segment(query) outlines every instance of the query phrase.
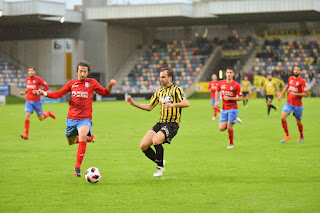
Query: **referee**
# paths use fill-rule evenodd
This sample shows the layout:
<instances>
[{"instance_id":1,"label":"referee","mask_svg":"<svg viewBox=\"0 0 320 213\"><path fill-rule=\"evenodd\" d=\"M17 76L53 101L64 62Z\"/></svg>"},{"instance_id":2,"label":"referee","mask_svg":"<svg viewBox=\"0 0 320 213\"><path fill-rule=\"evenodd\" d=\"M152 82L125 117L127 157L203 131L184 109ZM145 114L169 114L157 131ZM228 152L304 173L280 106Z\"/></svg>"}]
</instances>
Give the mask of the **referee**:
<instances>
[{"instance_id":1,"label":"referee","mask_svg":"<svg viewBox=\"0 0 320 213\"><path fill-rule=\"evenodd\" d=\"M150 111L159 103L160 105L160 116L159 120L146 134L141 141L140 148L144 153L147 157L157 164L157 169L153 176L156 177L161 177L165 171L163 158L164 152L162 144L165 143L171 143L171 141L178 131L181 118L181 114L182 108L189 106L189 102L181 88L173 84L173 80L174 76L172 70L168 68L163 68L160 72L160 81L163 87L156 91L151 98L148 104L141 104L133 101L132 97L128 96L126 100L129 104L134 106L140 109ZM151 148L151 145L154 145L155 151Z\"/></svg>"}]
</instances>

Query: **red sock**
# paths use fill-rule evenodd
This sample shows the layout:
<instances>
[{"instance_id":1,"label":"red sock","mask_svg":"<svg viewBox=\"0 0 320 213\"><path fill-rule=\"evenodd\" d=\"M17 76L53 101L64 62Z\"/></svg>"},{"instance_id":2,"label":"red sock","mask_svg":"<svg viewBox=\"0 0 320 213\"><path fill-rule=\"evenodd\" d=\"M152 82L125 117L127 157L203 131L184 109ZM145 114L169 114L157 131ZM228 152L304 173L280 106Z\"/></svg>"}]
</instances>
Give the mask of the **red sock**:
<instances>
[{"instance_id":1,"label":"red sock","mask_svg":"<svg viewBox=\"0 0 320 213\"><path fill-rule=\"evenodd\" d=\"M301 138L305 137L303 135L303 126L301 123L300 127L298 124L298 128L300 133L300 138Z\"/></svg>"},{"instance_id":2,"label":"red sock","mask_svg":"<svg viewBox=\"0 0 320 213\"><path fill-rule=\"evenodd\" d=\"M43 113L44 119L48 117L50 115L49 111L45 113Z\"/></svg>"},{"instance_id":3,"label":"red sock","mask_svg":"<svg viewBox=\"0 0 320 213\"><path fill-rule=\"evenodd\" d=\"M29 120L25 120L25 135L28 136L30 124L30 121Z\"/></svg>"},{"instance_id":4,"label":"red sock","mask_svg":"<svg viewBox=\"0 0 320 213\"><path fill-rule=\"evenodd\" d=\"M282 126L286 134L286 136L290 136L289 135L286 119L285 121L280 121L282 122Z\"/></svg>"},{"instance_id":5,"label":"red sock","mask_svg":"<svg viewBox=\"0 0 320 213\"><path fill-rule=\"evenodd\" d=\"M85 154L86 150L87 142L85 141L80 141L78 147L77 156L76 163L75 167L81 167L81 164Z\"/></svg>"},{"instance_id":6,"label":"red sock","mask_svg":"<svg viewBox=\"0 0 320 213\"><path fill-rule=\"evenodd\" d=\"M220 112L220 109L216 108L217 112L221 113Z\"/></svg>"},{"instance_id":7,"label":"red sock","mask_svg":"<svg viewBox=\"0 0 320 213\"><path fill-rule=\"evenodd\" d=\"M233 137L234 135L233 130L229 131L228 129L228 133L230 144L234 145L233 144Z\"/></svg>"},{"instance_id":8,"label":"red sock","mask_svg":"<svg viewBox=\"0 0 320 213\"><path fill-rule=\"evenodd\" d=\"M216 107L214 110L214 117L216 117L217 111Z\"/></svg>"}]
</instances>

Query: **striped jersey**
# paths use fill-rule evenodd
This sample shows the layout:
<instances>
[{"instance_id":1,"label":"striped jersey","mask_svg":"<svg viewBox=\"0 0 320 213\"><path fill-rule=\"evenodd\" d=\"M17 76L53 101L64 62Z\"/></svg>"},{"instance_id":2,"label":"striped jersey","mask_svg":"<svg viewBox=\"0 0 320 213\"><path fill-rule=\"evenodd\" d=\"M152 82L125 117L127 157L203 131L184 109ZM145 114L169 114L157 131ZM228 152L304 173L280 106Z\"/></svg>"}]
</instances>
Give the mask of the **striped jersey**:
<instances>
[{"instance_id":1,"label":"striped jersey","mask_svg":"<svg viewBox=\"0 0 320 213\"><path fill-rule=\"evenodd\" d=\"M156 106L159 102L160 104L160 115L159 122L162 123L170 122L174 122L179 124L181 119L181 108L175 107L170 108L166 109L163 107L165 103L178 103L186 99L186 97L182 89L176 85L172 85L168 87L167 88L163 87L156 91L151 98L149 104L153 106Z\"/></svg>"},{"instance_id":2,"label":"striped jersey","mask_svg":"<svg viewBox=\"0 0 320 213\"><path fill-rule=\"evenodd\" d=\"M277 84L275 80L272 79L271 81L267 79L265 82L263 87L264 87L266 91L266 95L274 95L275 92L277 88Z\"/></svg>"}]
</instances>

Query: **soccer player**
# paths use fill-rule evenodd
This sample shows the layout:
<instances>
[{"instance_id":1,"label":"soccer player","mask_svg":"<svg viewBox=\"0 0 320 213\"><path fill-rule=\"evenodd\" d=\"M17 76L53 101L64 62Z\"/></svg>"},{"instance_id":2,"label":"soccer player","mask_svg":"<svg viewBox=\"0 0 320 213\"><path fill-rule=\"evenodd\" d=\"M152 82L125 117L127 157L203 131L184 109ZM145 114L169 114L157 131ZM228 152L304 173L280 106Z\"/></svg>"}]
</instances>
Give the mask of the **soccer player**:
<instances>
[{"instance_id":1,"label":"soccer player","mask_svg":"<svg viewBox=\"0 0 320 213\"><path fill-rule=\"evenodd\" d=\"M277 96L279 96L279 88L276 82L272 79L272 75L270 74L267 75L267 80L266 80L262 89L262 91L266 90L266 101L268 109L268 113L267 116L269 116L271 108L273 108L276 112L277 108L273 105L272 106L272 101L274 97L275 89L277 89Z\"/></svg>"},{"instance_id":2,"label":"soccer player","mask_svg":"<svg viewBox=\"0 0 320 213\"><path fill-rule=\"evenodd\" d=\"M161 177L165 171L163 158L164 152L162 144L165 143L169 143L170 144L173 138L177 134L181 118L181 114L182 108L189 106L189 102L186 97L182 89L173 84L173 80L174 76L172 70L168 68L163 68L160 72L160 81L163 87L156 91L151 98L149 104L142 104L135 102L129 95L126 100L130 105L131 105L143 110L151 111L159 102L160 106L160 119L152 129L148 131L141 141L140 148L144 153L147 157L157 164L157 169L153 176L156 177ZM153 145L156 151L156 152L149 146Z\"/></svg>"},{"instance_id":3,"label":"soccer player","mask_svg":"<svg viewBox=\"0 0 320 213\"><path fill-rule=\"evenodd\" d=\"M243 97L243 106L246 107L248 103L250 88L251 85L250 80L249 82L247 75L246 77L245 75L244 80L241 81L241 85Z\"/></svg>"},{"instance_id":4,"label":"soccer player","mask_svg":"<svg viewBox=\"0 0 320 213\"><path fill-rule=\"evenodd\" d=\"M286 118L293 110L293 115L295 116L297 125L300 133L300 136L297 142L302 143L304 139L303 132L303 126L301 122L303 110L302 101L302 97L306 97L307 96L307 92L305 80L300 76L302 70L300 66L295 66L293 72L293 76L289 77L287 85L286 85L281 93L278 98L279 102L284 93L289 89L288 93L288 97L282 111L281 118L282 126L285 132L286 136L281 140L282 144L291 139L291 137L288 130Z\"/></svg>"},{"instance_id":5,"label":"soccer player","mask_svg":"<svg viewBox=\"0 0 320 213\"><path fill-rule=\"evenodd\" d=\"M27 94L25 106L25 133L24 135L20 135L22 139L29 139L30 118L33 111L36 111L39 120L41 121L45 119L49 116L55 119L55 115L50 111L43 113L42 106L42 102L41 97L36 94L36 91L41 88L42 85L44 91L48 90L49 86L43 80L41 77L35 76L36 71L34 67L29 67L28 69L28 73L29 77L25 79L27 85L27 89L24 91L20 91L20 95L24 95Z\"/></svg>"},{"instance_id":6,"label":"soccer player","mask_svg":"<svg viewBox=\"0 0 320 213\"><path fill-rule=\"evenodd\" d=\"M219 83L219 81L217 79L217 75L213 74L212 77L212 81L209 82L208 89L211 93L211 97L210 95L211 100L211 104L214 111L214 116L213 114L212 120L216 120L216 117L218 111L220 115L220 111L219 109L214 107L215 103L215 94L217 87ZM219 97L218 100L219 102Z\"/></svg>"},{"instance_id":7,"label":"soccer player","mask_svg":"<svg viewBox=\"0 0 320 213\"><path fill-rule=\"evenodd\" d=\"M216 91L215 98L216 100L215 107L219 108L219 104L218 99L219 95L219 91L221 91L221 93L223 101L223 107L220 118L219 123L219 130L222 131L228 130L229 141L229 145L226 147L229 149L233 148L233 139L234 135L233 130L233 125L236 124L237 120L238 112L238 108L237 101L243 100L242 99L242 94L240 84L233 80L234 73L234 69L232 67L228 67L226 71L226 80L222 80L220 81Z\"/></svg>"},{"instance_id":8,"label":"soccer player","mask_svg":"<svg viewBox=\"0 0 320 213\"><path fill-rule=\"evenodd\" d=\"M69 103L69 109L67 117L66 126L66 136L68 144L71 145L77 143L77 137L79 134L78 141L79 145L78 146L77 155L74 173L76 177L81 177L81 164L85 154L86 150L87 142L93 141L92 128L92 106L94 91L100 95L107 96L111 93L112 87L116 85L116 80L111 79L109 84L107 88L103 88L95 79L91 78L87 78L91 70L89 63L85 61L81 61L77 66L77 74L78 78L69 81L63 88L56 92L48 93L42 90L38 90L38 95L42 95L47 97L56 99L61 97L65 95L70 92L71 94L71 99Z\"/></svg>"}]
</instances>

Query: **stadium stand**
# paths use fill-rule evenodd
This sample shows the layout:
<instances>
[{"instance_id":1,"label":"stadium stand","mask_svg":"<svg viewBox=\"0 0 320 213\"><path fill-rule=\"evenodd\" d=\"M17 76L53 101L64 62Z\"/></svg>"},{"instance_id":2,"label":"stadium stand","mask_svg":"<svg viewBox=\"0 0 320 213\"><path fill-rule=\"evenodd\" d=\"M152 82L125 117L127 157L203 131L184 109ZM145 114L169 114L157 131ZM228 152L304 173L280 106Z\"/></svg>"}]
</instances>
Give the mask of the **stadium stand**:
<instances>
[{"instance_id":1,"label":"stadium stand","mask_svg":"<svg viewBox=\"0 0 320 213\"><path fill-rule=\"evenodd\" d=\"M190 86L195 78L198 74L211 53L216 44L214 41L210 41L206 39L197 39L196 41L186 40L166 42L157 40L153 42L153 43L146 52L144 52L140 59L126 78L122 84L122 89L115 90L118 93L124 92L137 93L153 93L161 86L159 80L158 80L160 69L165 67L172 68L178 77L175 79L175 83L184 89Z\"/></svg>"},{"instance_id":2,"label":"stadium stand","mask_svg":"<svg viewBox=\"0 0 320 213\"><path fill-rule=\"evenodd\" d=\"M301 76L306 79L307 87L310 88L317 83L319 83L320 76L319 69L320 68L319 63L320 41L301 41L303 40L295 41L283 41L279 39L275 39L273 40L266 40L263 47L256 56L256 60L252 68L252 72L259 75L266 76L266 74L271 73L275 76L287 82L288 78L292 71L294 66L302 66L302 72Z\"/></svg>"},{"instance_id":3,"label":"stadium stand","mask_svg":"<svg viewBox=\"0 0 320 213\"><path fill-rule=\"evenodd\" d=\"M19 87L26 87L25 78L29 76L28 75L20 70L17 70L14 65L9 64L9 63L1 58L0 59L0 84L1 86L5 86L9 85Z\"/></svg>"}]
</instances>

